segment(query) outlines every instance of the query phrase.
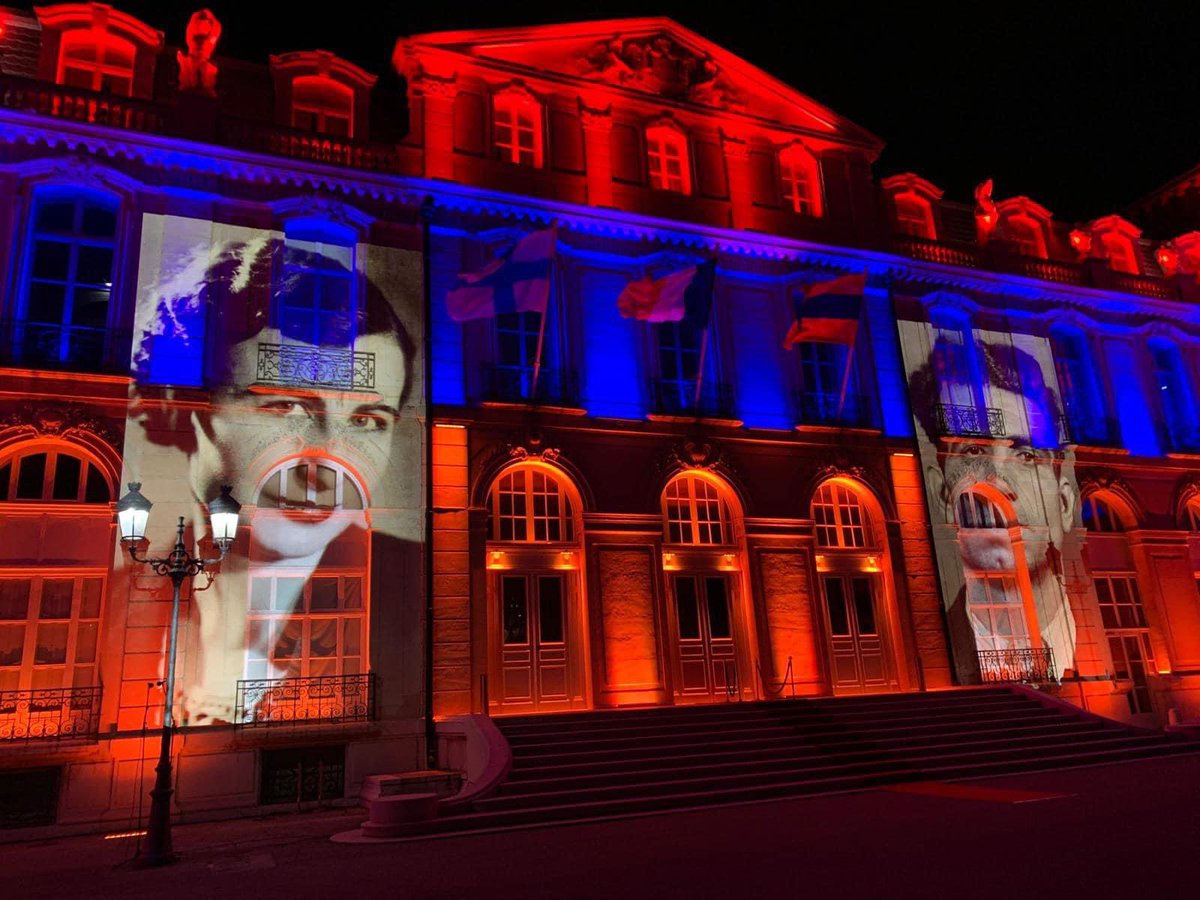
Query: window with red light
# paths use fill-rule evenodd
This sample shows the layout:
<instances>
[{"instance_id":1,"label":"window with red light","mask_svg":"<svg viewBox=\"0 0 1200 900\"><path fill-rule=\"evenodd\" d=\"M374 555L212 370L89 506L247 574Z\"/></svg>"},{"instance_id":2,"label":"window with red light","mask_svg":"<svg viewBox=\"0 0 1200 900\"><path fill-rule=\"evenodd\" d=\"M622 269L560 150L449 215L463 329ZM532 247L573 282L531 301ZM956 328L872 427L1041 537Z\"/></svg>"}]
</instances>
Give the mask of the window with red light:
<instances>
[{"instance_id":1,"label":"window with red light","mask_svg":"<svg viewBox=\"0 0 1200 900\"><path fill-rule=\"evenodd\" d=\"M1045 241L1041 224L1034 219L1023 216L1012 216L1005 220L1005 233L1008 239L1015 244L1018 252L1023 256L1045 259L1046 255Z\"/></svg>"},{"instance_id":2,"label":"window with red light","mask_svg":"<svg viewBox=\"0 0 1200 900\"><path fill-rule=\"evenodd\" d=\"M663 493L663 506L667 542L673 544L714 545L729 544L733 542L729 507L717 486L704 478L693 475L681 475L669 483Z\"/></svg>"},{"instance_id":3,"label":"window with red light","mask_svg":"<svg viewBox=\"0 0 1200 900\"><path fill-rule=\"evenodd\" d=\"M1119 533L1125 531L1125 524L1121 516L1109 502L1102 498L1092 494L1084 500L1081 512L1082 523L1090 532L1109 533Z\"/></svg>"},{"instance_id":4,"label":"window with red light","mask_svg":"<svg viewBox=\"0 0 1200 900\"><path fill-rule=\"evenodd\" d=\"M111 500L110 486L106 477L96 464L65 449L35 445L0 464L0 502L39 502L106 503Z\"/></svg>"},{"instance_id":5,"label":"window with red light","mask_svg":"<svg viewBox=\"0 0 1200 900\"><path fill-rule=\"evenodd\" d=\"M868 539L871 535L866 512L857 493L847 485L834 482L825 482L813 497L812 512L815 525L817 542L820 547L854 549L868 546Z\"/></svg>"},{"instance_id":6,"label":"window with red light","mask_svg":"<svg viewBox=\"0 0 1200 900\"><path fill-rule=\"evenodd\" d=\"M292 83L292 104L291 121L293 127L336 137L352 138L354 134L354 94L351 88L327 77L319 76L297 76Z\"/></svg>"},{"instance_id":7,"label":"window with red light","mask_svg":"<svg viewBox=\"0 0 1200 900\"><path fill-rule=\"evenodd\" d=\"M81 29L62 33L56 79L60 84L95 91L102 91L123 96L132 95L135 52L134 44L112 35Z\"/></svg>"},{"instance_id":8,"label":"window with red light","mask_svg":"<svg viewBox=\"0 0 1200 900\"><path fill-rule=\"evenodd\" d=\"M542 166L543 152L541 106L534 98L517 92L498 94L493 98L493 146L495 155L500 159L514 164L535 167Z\"/></svg>"},{"instance_id":9,"label":"window with red light","mask_svg":"<svg viewBox=\"0 0 1200 900\"><path fill-rule=\"evenodd\" d=\"M646 136L649 183L651 188L686 194L690 193L691 188L686 135L668 127L656 127L647 130Z\"/></svg>"},{"instance_id":10,"label":"window with red light","mask_svg":"<svg viewBox=\"0 0 1200 900\"><path fill-rule=\"evenodd\" d=\"M489 508L491 515L491 539L501 541L538 542L561 542L574 540L574 516L571 501L562 484L554 475L542 469L533 467L519 467L505 473L496 481L489 495Z\"/></svg>"},{"instance_id":11,"label":"window with red light","mask_svg":"<svg viewBox=\"0 0 1200 900\"><path fill-rule=\"evenodd\" d=\"M103 573L55 575L52 569L43 574L0 575L0 691L43 691L76 687L89 687L95 684L99 629L104 583ZM13 705L0 704L0 738L12 721L12 716L21 714L14 697ZM56 710L63 701L53 694L38 699L47 706L44 711ZM39 710L31 705L30 714Z\"/></svg>"},{"instance_id":12,"label":"window with red light","mask_svg":"<svg viewBox=\"0 0 1200 900\"><path fill-rule=\"evenodd\" d=\"M1136 254L1132 243L1129 238L1117 233L1107 233L1101 236L1105 256L1112 270L1135 275L1139 274L1139 267Z\"/></svg>"},{"instance_id":13,"label":"window with red light","mask_svg":"<svg viewBox=\"0 0 1200 900\"><path fill-rule=\"evenodd\" d=\"M797 214L819 216L821 212L819 189L819 175L815 158L803 147L793 145L780 152L779 161L783 197L787 205Z\"/></svg>"},{"instance_id":14,"label":"window with red light","mask_svg":"<svg viewBox=\"0 0 1200 900\"><path fill-rule=\"evenodd\" d=\"M892 199L896 230L900 233L928 240L936 240L936 235L931 210L928 202L912 194L906 195L894 195Z\"/></svg>"}]
</instances>

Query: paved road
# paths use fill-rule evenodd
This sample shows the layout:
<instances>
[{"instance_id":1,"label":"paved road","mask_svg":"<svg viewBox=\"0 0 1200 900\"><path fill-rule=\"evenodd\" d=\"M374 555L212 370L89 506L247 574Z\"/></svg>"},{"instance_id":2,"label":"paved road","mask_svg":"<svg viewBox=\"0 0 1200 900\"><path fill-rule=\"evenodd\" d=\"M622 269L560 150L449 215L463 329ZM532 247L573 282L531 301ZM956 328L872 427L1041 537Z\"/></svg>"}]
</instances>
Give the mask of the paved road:
<instances>
[{"instance_id":1,"label":"paved road","mask_svg":"<svg viewBox=\"0 0 1200 900\"><path fill-rule=\"evenodd\" d=\"M919 793L883 791L687 812L587 824L373 845L331 844L326 836L354 825L363 816L345 811L178 827L174 835L184 858L169 870L137 871L118 865L129 852L128 843L93 836L0 847L0 898L252 898L523 898L722 898L1001 898L1015 900L1119 897L1128 900L1200 897L1200 755L1179 758L994 779Z\"/></svg>"}]
</instances>

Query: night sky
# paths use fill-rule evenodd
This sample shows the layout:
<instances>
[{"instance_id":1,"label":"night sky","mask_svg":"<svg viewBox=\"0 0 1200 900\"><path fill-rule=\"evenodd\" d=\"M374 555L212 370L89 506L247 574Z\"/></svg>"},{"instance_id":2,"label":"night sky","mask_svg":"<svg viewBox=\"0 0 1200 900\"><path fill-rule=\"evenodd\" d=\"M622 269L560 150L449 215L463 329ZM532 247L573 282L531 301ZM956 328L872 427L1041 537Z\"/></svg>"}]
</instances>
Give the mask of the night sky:
<instances>
[{"instance_id":1,"label":"night sky","mask_svg":"<svg viewBox=\"0 0 1200 900\"><path fill-rule=\"evenodd\" d=\"M1128 4L1119 15L1103 12L1103 4L1071 4L1066 11L1046 12L1052 3L956 4L945 9L867 11L868 4L851 2L739 2L713 13L697 2L525 3L472 2L400 3L360 19L341 14L351 3L327 3L321 15L298 14L299 5L261 0L213 0L211 7L225 27L218 54L265 60L268 53L300 49L328 49L383 75L396 36L438 30L493 27L660 14L669 16L736 53L884 139L888 145L876 168L880 175L913 170L943 188L950 199L969 201L972 187L987 176L995 178L997 199L1025 193L1063 219L1088 219L1114 212L1200 161L1200 71L1196 51L1200 4ZM169 42L180 44L192 6L151 0L110 0L165 32Z\"/></svg>"}]
</instances>

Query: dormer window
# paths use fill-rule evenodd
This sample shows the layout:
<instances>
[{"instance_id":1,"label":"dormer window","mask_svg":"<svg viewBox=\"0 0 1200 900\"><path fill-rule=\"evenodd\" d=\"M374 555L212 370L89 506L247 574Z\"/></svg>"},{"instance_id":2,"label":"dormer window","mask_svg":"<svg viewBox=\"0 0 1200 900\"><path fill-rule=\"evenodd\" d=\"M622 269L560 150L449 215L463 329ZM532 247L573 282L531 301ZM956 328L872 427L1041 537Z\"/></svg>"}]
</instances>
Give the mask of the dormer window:
<instances>
[{"instance_id":1,"label":"dormer window","mask_svg":"<svg viewBox=\"0 0 1200 900\"><path fill-rule=\"evenodd\" d=\"M647 129L646 136L649 185L654 189L686 194L690 194L691 190L690 173L686 135L673 127L663 125Z\"/></svg>"},{"instance_id":2,"label":"dormer window","mask_svg":"<svg viewBox=\"0 0 1200 900\"><path fill-rule=\"evenodd\" d=\"M1020 216L1015 216L1005 220L1006 236L1014 245L1019 255L1044 259L1046 255L1045 241L1040 223L1031 218Z\"/></svg>"},{"instance_id":3,"label":"dormer window","mask_svg":"<svg viewBox=\"0 0 1200 900\"><path fill-rule=\"evenodd\" d=\"M275 85L277 121L295 128L329 136L360 141L367 139L369 98L376 77L357 66L326 51L298 51L269 57Z\"/></svg>"},{"instance_id":4,"label":"dormer window","mask_svg":"<svg viewBox=\"0 0 1200 900\"><path fill-rule=\"evenodd\" d=\"M294 79L291 112L291 127L339 137L353 138L354 134L354 94L352 89L327 77L319 76L301 76Z\"/></svg>"},{"instance_id":5,"label":"dormer window","mask_svg":"<svg viewBox=\"0 0 1200 900\"><path fill-rule=\"evenodd\" d=\"M73 31L64 33L60 47L57 82L67 86L128 96L132 93L135 51L134 44L111 35L104 35L89 31Z\"/></svg>"},{"instance_id":6,"label":"dormer window","mask_svg":"<svg viewBox=\"0 0 1200 900\"><path fill-rule=\"evenodd\" d=\"M884 179L882 184L887 196L895 232L925 240L937 240L937 230L933 207L942 199L943 193L933 184L913 173L905 173Z\"/></svg>"},{"instance_id":7,"label":"dormer window","mask_svg":"<svg viewBox=\"0 0 1200 900\"><path fill-rule=\"evenodd\" d=\"M45 7L36 7L34 11L42 30L39 77L68 87L128 97L150 98L153 88L155 60L162 47L163 35L134 17L101 3L68 3Z\"/></svg>"},{"instance_id":8,"label":"dormer window","mask_svg":"<svg viewBox=\"0 0 1200 900\"><path fill-rule=\"evenodd\" d=\"M783 149L779 155L779 161L782 195L786 206L799 215L820 216L822 211L819 183L819 172L816 159L806 148L798 144L793 144Z\"/></svg>"},{"instance_id":9,"label":"dormer window","mask_svg":"<svg viewBox=\"0 0 1200 900\"><path fill-rule=\"evenodd\" d=\"M493 146L495 154L499 159L518 165L541 167L543 162L542 119L541 105L531 95L519 90L510 90L495 95L493 99Z\"/></svg>"},{"instance_id":10,"label":"dormer window","mask_svg":"<svg viewBox=\"0 0 1200 900\"><path fill-rule=\"evenodd\" d=\"M1136 242L1141 236L1140 229L1118 215L1111 215L1092 222L1090 226L1093 254L1105 258L1112 271L1135 275L1141 274Z\"/></svg>"}]
</instances>

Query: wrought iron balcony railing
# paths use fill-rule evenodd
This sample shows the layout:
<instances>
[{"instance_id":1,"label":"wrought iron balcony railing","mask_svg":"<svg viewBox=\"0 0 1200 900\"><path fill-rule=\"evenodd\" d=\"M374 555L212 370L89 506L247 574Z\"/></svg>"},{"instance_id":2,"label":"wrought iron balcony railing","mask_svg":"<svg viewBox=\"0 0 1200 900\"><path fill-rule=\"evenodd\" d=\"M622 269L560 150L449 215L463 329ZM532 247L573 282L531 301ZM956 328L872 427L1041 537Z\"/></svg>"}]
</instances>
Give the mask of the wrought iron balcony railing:
<instances>
[{"instance_id":1,"label":"wrought iron balcony railing","mask_svg":"<svg viewBox=\"0 0 1200 900\"><path fill-rule=\"evenodd\" d=\"M977 650L981 681L986 684L995 683L1026 683L1043 684L1058 680L1055 668L1052 648L1048 647L1039 648L1012 648L997 650Z\"/></svg>"},{"instance_id":2,"label":"wrought iron balcony railing","mask_svg":"<svg viewBox=\"0 0 1200 900\"><path fill-rule=\"evenodd\" d=\"M0 320L0 365L34 369L88 373L128 374L130 370L130 332L61 324L32 322L21 320Z\"/></svg>"},{"instance_id":3,"label":"wrought iron balcony railing","mask_svg":"<svg viewBox=\"0 0 1200 900\"><path fill-rule=\"evenodd\" d=\"M801 424L837 427L864 428L873 427L874 423L869 398L859 394L848 394L843 398L840 393L806 391L801 390L795 394L797 410Z\"/></svg>"},{"instance_id":4,"label":"wrought iron balcony railing","mask_svg":"<svg viewBox=\"0 0 1200 900\"><path fill-rule=\"evenodd\" d=\"M377 142L366 142L259 122L223 116L219 121L217 139L219 143L257 152L353 168L388 172L399 171L400 165L395 146Z\"/></svg>"},{"instance_id":5,"label":"wrought iron balcony railing","mask_svg":"<svg viewBox=\"0 0 1200 900\"><path fill-rule=\"evenodd\" d=\"M101 688L97 686L67 688L0 691L0 743L12 741L79 740L96 740L99 731Z\"/></svg>"},{"instance_id":6,"label":"wrought iron balcony railing","mask_svg":"<svg viewBox=\"0 0 1200 900\"><path fill-rule=\"evenodd\" d=\"M329 347L260 343L258 347L256 383L269 385L334 388L351 391L367 391L375 389L375 354Z\"/></svg>"},{"instance_id":7,"label":"wrought iron balcony railing","mask_svg":"<svg viewBox=\"0 0 1200 900\"><path fill-rule=\"evenodd\" d=\"M161 108L152 103L108 93L97 92L13 76L0 76L0 103L4 108L92 124L112 126L126 130L159 133L163 132L164 118Z\"/></svg>"},{"instance_id":8,"label":"wrought iron balcony railing","mask_svg":"<svg viewBox=\"0 0 1200 900\"><path fill-rule=\"evenodd\" d=\"M505 403L532 404L574 407L579 405L579 375L573 370L544 367L539 367L535 386L533 367L486 364L483 368L483 400Z\"/></svg>"},{"instance_id":9,"label":"wrought iron balcony railing","mask_svg":"<svg viewBox=\"0 0 1200 900\"><path fill-rule=\"evenodd\" d=\"M935 426L939 434L957 436L1001 437L1006 434L1002 409L969 405L941 404L935 404Z\"/></svg>"},{"instance_id":10,"label":"wrought iron balcony railing","mask_svg":"<svg viewBox=\"0 0 1200 900\"><path fill-rule=\"evenodd\" d=\"M730 384L703 382L698 393L695 381L687 380L661 379L652 382L652 412L657 415L702 418L733 419L735 415L734 393Z\"/></svg>"},{"instance_id":11,"label":"wrought iron balcony railing","mask_svg":"<svg viewBox=\"0 0 1200 900\"><path fill-rule=\"evenodd\" d=\"M369 721L374 718L374 673L334 676L319 676L273 679L238 680L235 701L235 723L241 727L259 727L280 725L325 724Z\"/></svg>"}]
</instances>

